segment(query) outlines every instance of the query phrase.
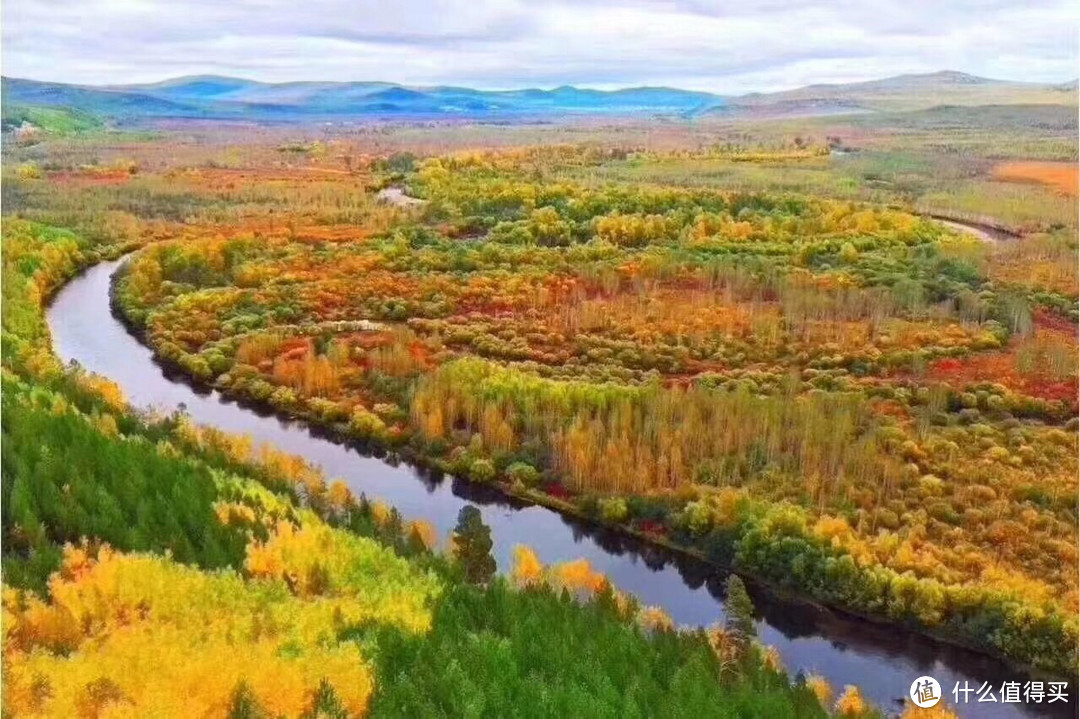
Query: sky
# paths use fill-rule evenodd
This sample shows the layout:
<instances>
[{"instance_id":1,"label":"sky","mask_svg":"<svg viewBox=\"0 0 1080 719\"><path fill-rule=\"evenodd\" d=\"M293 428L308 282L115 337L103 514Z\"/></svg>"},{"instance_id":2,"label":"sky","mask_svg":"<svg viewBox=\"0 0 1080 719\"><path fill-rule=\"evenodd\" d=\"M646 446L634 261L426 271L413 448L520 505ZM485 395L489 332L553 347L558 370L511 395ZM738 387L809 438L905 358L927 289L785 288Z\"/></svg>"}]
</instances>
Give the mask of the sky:
<instances>
[{"instance_id":1,"label":"sky","mask_svg":"<svg viewBox=\"0 0 1080 719\"><path fill-rule=\"evenodd\" d=\"M567 0L4 0L2 7L2 72L6 76L86 84L138 83L192 74L228 75L272 82L306 80L381 80L413 85L453 84L489 89L574 85L604 89L644 85L664 85L729 94L787 89L817 82L844 82L947 69L1003 79L1057 82L1077 78L1079 16L1077 0L833 0Z\"/></svg>"}]
</instances>

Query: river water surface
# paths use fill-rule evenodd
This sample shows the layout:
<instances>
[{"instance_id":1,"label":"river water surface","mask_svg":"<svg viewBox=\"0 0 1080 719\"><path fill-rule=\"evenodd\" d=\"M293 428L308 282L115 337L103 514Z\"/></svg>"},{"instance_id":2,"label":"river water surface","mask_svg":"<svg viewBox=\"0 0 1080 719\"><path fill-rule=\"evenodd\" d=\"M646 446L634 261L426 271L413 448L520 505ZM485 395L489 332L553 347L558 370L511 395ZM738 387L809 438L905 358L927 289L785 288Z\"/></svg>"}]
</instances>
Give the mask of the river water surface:
<instances>
[{"instance_id":1,"label":"river water surface","mask_svg":"<svg viewBox=\"0 0 1080 719\"><path fill-rule=\"evenodd\" d=\"M57 355L116 381L132 405L171 411L182 405L194 421L250 436L307 459L322 468L328 478L341 478L356 493L393 504L407 519L426 519L446 538L463 506L475 504L492 530L495 557L501 571L508 570L514 545L527 543L545 563L585 558L621 589L635 594L644 604L659 605L680 625L705 626L723 619L721 589L726 575L714 567L562 515L543 507L512 502L496 491L372 457L313 433L306 425L263 415L223 398L218 392L198 391L178 377L170 378L152 359L152 354L112 316L109 303L110 280L120 261L98 264L61 289L47 313ZM913 680L925 674L937 678L950 701L953 685L965 682L977 689L989 681L999 697L1003 680L1025 681L1028 677L1012 671L994 659L949 646L896 627L887 627L780 597L751 584L750 590L760 614L757 629L762 642L777 647L788 671L822 674L837 691L852 683L887 712L898 712ZM957 710L964 717L1077 716L1075 685L1072 704L1036 705L989 703L958 705Z\"/></svg>"}]
</instances>

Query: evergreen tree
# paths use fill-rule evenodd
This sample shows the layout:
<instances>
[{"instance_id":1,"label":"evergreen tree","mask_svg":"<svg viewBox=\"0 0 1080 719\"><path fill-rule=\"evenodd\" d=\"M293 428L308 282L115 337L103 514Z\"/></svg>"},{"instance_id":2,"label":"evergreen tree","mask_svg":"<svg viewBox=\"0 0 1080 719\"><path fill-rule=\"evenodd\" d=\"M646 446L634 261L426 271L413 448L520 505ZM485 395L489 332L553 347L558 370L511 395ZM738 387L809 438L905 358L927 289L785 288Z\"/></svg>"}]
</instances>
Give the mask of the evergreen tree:
<instances>
[{"instance_id":1,"label":"evergreen tree","mask_svg":"<svg viewBox=\"0 0 1080 719\"><path fill-rule=\"evenodd\" d=\"M303 715L303 719L348 719L348 712L331 685L324 677L320 682L312 696L311 705Z\"/></svg>"},{"instance_id":2,"label":"evergreen tree","mask_svg":"<svg viewBox=\"0 0 1080 719\"><path fill-rule=\"evenodd\" d=\"M267 713L260 704L246 681L241 680L234 690L230 703L228 713L228 719L266 719Z\"/></svg>"},{"instance_id":3,"label":"evergreen tree","mask_svg":"<svg viewBox=\"0 0 1080 719\"><path fill-rule=\"evenodd\" d=\"M464 570L466 580L474 584L486 584L493 577L496 567L491 551L493 546L489 527L483 523L479 510L474 505L468 505L460 511L453 538L456 557Z\"/></svg>"},{"instance_id":4,"label":"evergreen tree","mask_svg":"<svg viewBox=\"0 0 1080 719\"><path fill-rule=\"evenodd\" d=\"M745 642L749 642L755 635L754 623L753 619L754 607L744 583L739 576L731 573L726 583L725 611L727 617L725 625L728 630L737 633Z\"/></svg>"}]
</instances>

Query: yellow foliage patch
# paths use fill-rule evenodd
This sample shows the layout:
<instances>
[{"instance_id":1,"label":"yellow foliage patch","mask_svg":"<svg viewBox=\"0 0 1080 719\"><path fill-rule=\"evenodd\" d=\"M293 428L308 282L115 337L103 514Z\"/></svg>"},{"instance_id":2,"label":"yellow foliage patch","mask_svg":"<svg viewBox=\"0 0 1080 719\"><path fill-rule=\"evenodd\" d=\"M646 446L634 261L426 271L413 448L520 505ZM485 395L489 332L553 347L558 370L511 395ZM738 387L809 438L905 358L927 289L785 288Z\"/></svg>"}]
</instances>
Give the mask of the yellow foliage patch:
<instances>
[{"instance_id":1,"label":"yellow foliage patch","mask_svg":"<svg viewBox=\"0 0 1080 719\"><path fill-rule=\"evenodd\" d=\"M957 715L944 702L940 702L933 707L927 708L921 708L909 701L906 701L904 710L901 715L902 719L957 719Z\"/></svg>"},{"instance_id":2,"label":"yellow foliage patch","mask_svg":"<svg viewBox=\"0 0 1080 719\"><path fill-rule=\"evenodd\" d=\"M522 587L542 583L544 578L544 567L533 550L525 545L516 545L513 551L513 565L511 576L515 584Z\"/></svg>"},{"instance_id":3,"label":"yellow foliage patch","mask_svg":"<svg viewBox=\"0 0 1080 719\"><path fill-rule=\"evenodd\" d=\"M837 700L835 707L836 714L840 716L860 716L867 712L869 707L856 686L852 685L846 685L843 693Z\"/></svg>"},{"instance_id":4,"label":"yellow foliage patch","mask_svg":"<svg viewBox=\"0 0 1080 719\"><path fill-rule=\"evenodd\" d=\"M823 707L827 707L831 702L833 694L832 688L826 679L818 675L811 675L806 678L806 684L814 694L818 701Z\"/></svg>"},{"instance_id":5,"label":"yellow foliage patch","mask_svg":"<svg viewBox=\"0 0 1080 719\"><path fill-rule=\"evenodd\" d=\"M105 546L95 554L86 547L66 547L63 566L50 580L48 601L18 590L3 590L4 712L16 716L111 716L122 717L223 716L238 684L243 680L271 715L297 716L308 706L312 692L326 678L351 714L364 714L374 685L371 668L354 643L337 643L342 630L371 621L394 624L412 632L430 628L430 604L441 588L434 575L419 573L406 562L375 542L328 527L309 514L302 529L282 519L267 542L250 545L246 569L254 579L246 580L232 571L206 572L151 555L118 553ZM231 519L251 511L247 505L222 503L217 510Z\"/></svg>"},{"instance_id":6,"label":"yellow foliage patch","mask_svg":"<svg viewBox=\"0 0 1080 719\"><path fill-rule=\"evenodd\" d=\"M438 545L438 532L431 523L421 519L410 521L407 526L407 535L415 535L423 544L429 550L434 550Z\"/></svg>"},{"instance_id":7,"label":"yellow foliage patch","mask_svg":"<svg viewBox=\"0 0 1080 719\"><path fill-rule=\"evenodd\" d=\"M659 607L653 606L648 606L641 609L637 617L639 625L644 629L650 632L667 632L674 631L675 627L674 621L664 610Z\"/></svg>"},{"instance_id":8,"label":"yellow foliage patch","mask_svg":"<svg viewBox=\"0 0 1080 719\"><path fill-rule=\"evenodd\" d=\"M256 542L249 545L244 569L253 577L281 580L298 596L306 598L321 597L353 597L362 600L353 604L340 603L338 609L351 619L373 619L396 624L412 631L427 631L431 625L430 602L439 592L439 586L433 574L417 574L406 561L374 542L308 519L300 529L288 522L279 522L274 533L265 543Z\"/></svg>"},{"instance_id":9,"label":"yellow foliage patch","mask_svg":"<svg viewBox=\"0 0 1080 719\"><path fill-rule=\"evenodd\" d=\"M68 549L63 568L50 581L51 601L7 589L4 595L5 712L15 716L82 716L153 717L222 716L239 681L246 681L260 702L274 715L299 715L319 681L325 677L351 713L363 714L374 685L370 668L355 644L335 642L341 629L372 614L364 600L345 598L303 601L293 596L281 582L247 582L232 572L207 573L150 555L125 555L103 548L95 559L82 549Z\"/></svg>"}]
</instances>

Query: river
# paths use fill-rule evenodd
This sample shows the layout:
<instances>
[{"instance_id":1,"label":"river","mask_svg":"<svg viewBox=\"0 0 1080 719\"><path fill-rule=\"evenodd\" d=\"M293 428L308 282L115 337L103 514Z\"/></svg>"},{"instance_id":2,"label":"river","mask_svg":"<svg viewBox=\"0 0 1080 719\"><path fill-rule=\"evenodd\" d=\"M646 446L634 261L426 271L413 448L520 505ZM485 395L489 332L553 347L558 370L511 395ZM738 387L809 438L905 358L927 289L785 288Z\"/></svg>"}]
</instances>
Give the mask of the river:
<instances>
[{"instance_id":1,"label":"river","mask_svg":"<svg viewBox=\"0 0 1080 719\"><path fill-rule=\"evenodd\" d=\"M492 530L495 557L500 570L507 571L515 544L528 544L546 564L584 557L621 589L635 594L643 603L660 606L682 625L705 626L723 619L721 588L726 575L715 568L649 544L563 516L546 508L511 501L497 491L372 457L321 436L303 424L261 415L212 392L197 390L179 377L170 377L154 362L151 351L131 335L111 314L109 302L110 279L120 260L94 266L60 290L47 312L55 350L64 361L73 361L118 383L133 406L172 410L182 405L195 421L265 441L320 466L328 478L341 478L353 491L394 504L406 518L426 519L446 538L463 506L475 504ZM922 675L935 676L950 700L953 686L966 681L976 689L986 680L999 691L1003 680L1025 681L1027 677L1010 670L997 660L938 642L900 628L876 624L800 602L785 600L751 583L750 591L760 614L757 629L761 641L778 649L789 672L801 671L824 675L838 692L846 684L857 684L866 696L888 712L898 712L913 680ZM962 717L1077 716L1075 685L1070 690L1073 704L1040 705L972 703L956 707Z\"/></svg>"}]
</instances>

